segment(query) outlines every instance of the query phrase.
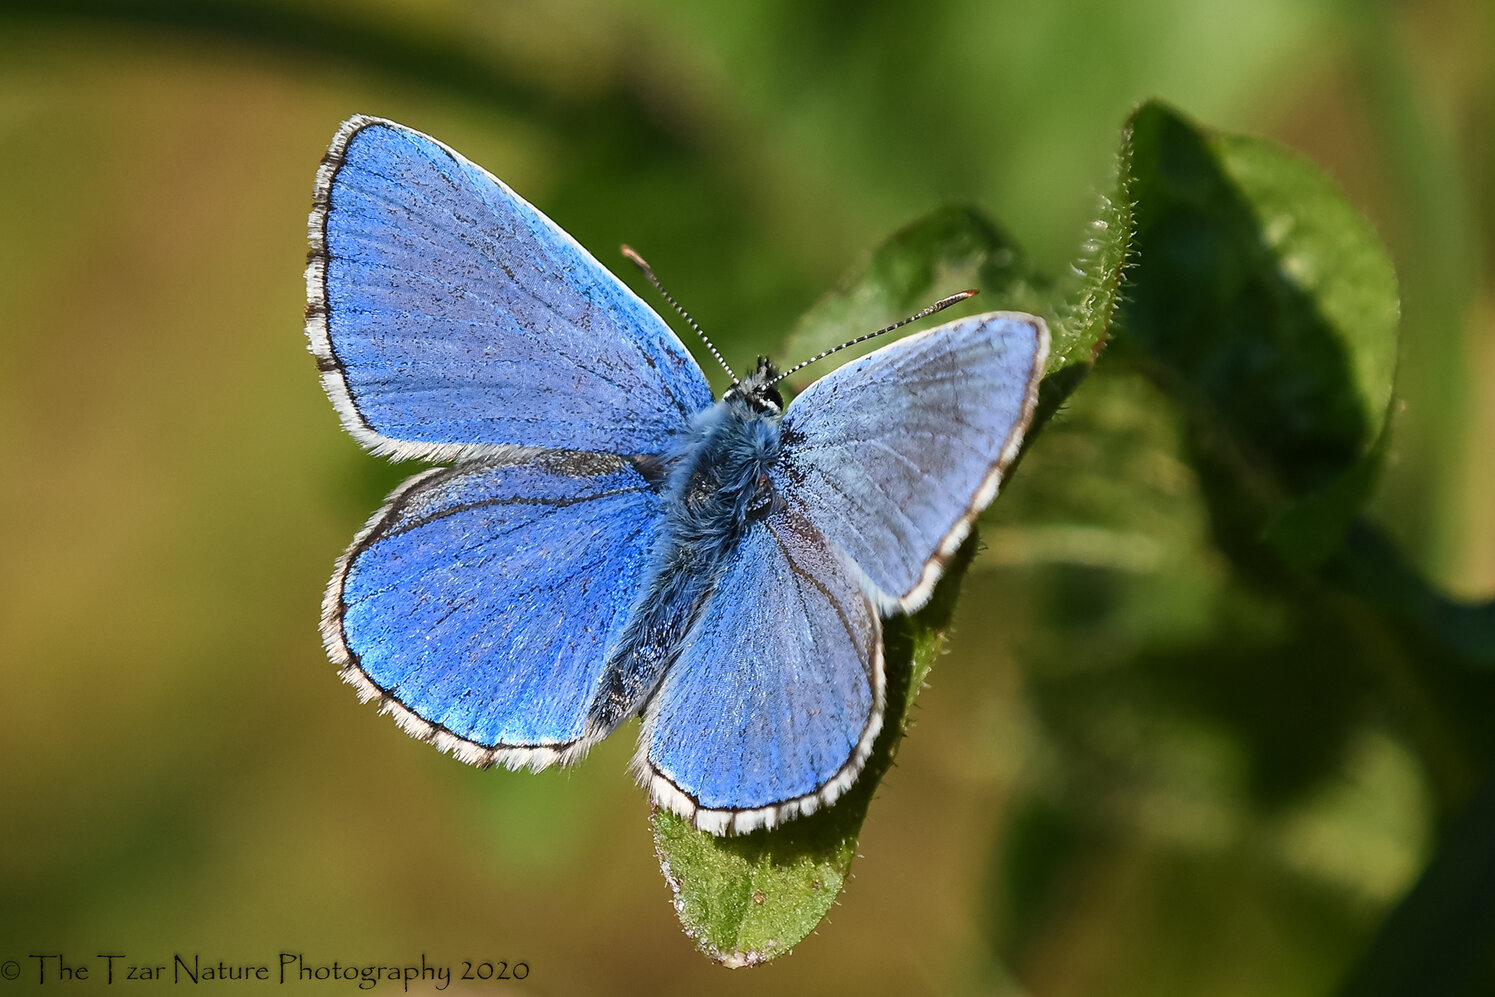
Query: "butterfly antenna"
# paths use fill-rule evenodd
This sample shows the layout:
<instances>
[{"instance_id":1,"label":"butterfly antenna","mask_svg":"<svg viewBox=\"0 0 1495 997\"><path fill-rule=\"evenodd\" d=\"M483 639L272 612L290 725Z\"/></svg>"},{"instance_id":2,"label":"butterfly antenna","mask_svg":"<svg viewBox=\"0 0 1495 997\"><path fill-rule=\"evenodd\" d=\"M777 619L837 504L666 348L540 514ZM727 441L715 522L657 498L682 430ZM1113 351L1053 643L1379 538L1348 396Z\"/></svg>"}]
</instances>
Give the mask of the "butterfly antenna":
<instances>
[{"instance_id":1,"label":"butterfly antenna","mask_svg":"<svg viewBox=\"0 0 1495 997\"><path fill-rule=\"evenodd\" d=\"M940 300L917 313L877 331L857 337L814 356L784 371L765 387L771 387L801 369L844 349L851 347L896 330L906 325L930 316L950 306L974 296L978 293L978 289L969 289Z\"/></svg>"},{"instance_id":2,"label":"butterfly antenna","mask_svg":"<svg viewBox=\"0 0 1495 997\"><path fill-rule=\"evenodd\" d=\"M740 382L738 377L709 338L695 321L675 299L663 288L650 266L635 250L626 244L621 246L621 252L638 267L656 289L701 338L711 353L732 379L734 385Z\"/></svg>"}]
</instances>

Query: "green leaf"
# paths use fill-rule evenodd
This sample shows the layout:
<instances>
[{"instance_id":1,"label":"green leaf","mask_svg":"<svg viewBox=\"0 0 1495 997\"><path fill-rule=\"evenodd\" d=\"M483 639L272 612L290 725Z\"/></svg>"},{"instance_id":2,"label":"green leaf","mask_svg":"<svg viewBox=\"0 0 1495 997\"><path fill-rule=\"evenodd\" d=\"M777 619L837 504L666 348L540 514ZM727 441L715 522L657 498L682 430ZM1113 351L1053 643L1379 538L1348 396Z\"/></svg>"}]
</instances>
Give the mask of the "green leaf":
<instances>
[{"instance_id":1,"label":"green leaf","mask_svg":"<svg viewBox=\"0 0 1495 997\"><path fill-rule=\"evenodd\" d=\"M946 315L971 314L1000 309L1041 312L1048 301L1046 283L1033 272L1021 248L1002 228L978 211L962 206L946 206L903 228L878 247L848 280L806 312L789 337L783 356L793 362L834 347L855 336L871 332L913 314L942 297L971 287L983 293L971 302L951 309ZM877 341L847 351L837 362L844 362L885 344ZM823 372L809 371L806 383Z\"/></svg>"},{"instance_id":2,"label":"green leaf","mask_svg":"<svg viewBox=\"0 0 1495 997\"><path fill-rule=\"evenodd\" d=\"M1372 484L1391 400L1397 348L1398 291L1390 258L1372 228L1316 166L1271 142L1204 131L1164 105L1149 102L1131 118L1132 151L1127 182L1135 204L1137 268L1130 274L1124 317L1127 346L1142 355L1152 374L1190 413L1193 443L1223 538L1240 554L1265 534L1288 563L1315 566L1336 549Z\"/></svg>"},{"instance_id":3,"label":"green leaf","mask_svg":"<svg viewBox=\"0 0 1495 997\"><path fill-rule=\"evenodd\" d=\"M891 765L906 728L911 704L941 649L959 585L975 548L974 536L964 544L925 608L912 616L887 620L884 630L888 691L886 722L860 777L835 805L772 829L729 838L702 832L676 814L656 808L651 817L656 853L674 895L674 906L685 929L704 953L730 968L755 965L788 953L830 910L847 878L861 827L878 784Z\"/></svg>"},{"instance_id":4,"label":"green leaf","mask_svg":"<svg viewBox=\"0 0 1495 997\"><path fill-rule=\"evenodd\" d=\"M1055 303L1050 315L1051 351L1035 423L1041 426L1089 372L1106 343L1120 307L1124 277L1134 252L1134 222L1130 188L1131 130L1125 129L1114 172L1112 193L1101 196L1099 210L1082 247L1083 252L1053 296Z\"/></svg>"}]
</instances>

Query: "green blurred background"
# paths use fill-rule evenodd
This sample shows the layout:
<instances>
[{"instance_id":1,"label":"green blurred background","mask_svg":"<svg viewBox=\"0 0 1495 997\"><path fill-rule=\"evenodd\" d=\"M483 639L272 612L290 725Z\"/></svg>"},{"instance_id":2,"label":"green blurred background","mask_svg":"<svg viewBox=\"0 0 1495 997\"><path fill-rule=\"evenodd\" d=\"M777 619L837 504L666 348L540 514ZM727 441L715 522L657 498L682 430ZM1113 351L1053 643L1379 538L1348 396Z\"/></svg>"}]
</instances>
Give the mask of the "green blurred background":
<instances>
[{"instance_id":1,"label":"green blurred background","mask_svg":"<svg viewBox=\"0 0 1495 997\"><path fill-rule=\"evenodd\" d=\"M1159 95L1213 126L1281 138L1325 166L1388 241L1402 277L1404 328L1395 435L1373 513L1414 563L1451 593L1486 600L1495 590L1495 128L1495 10L1484 0L1394 4L1288 0L695 4L671 0L337 3L0 1L0 633L6 716L0 734L0 959L116 951L163 963L175 952L261 963L288 949L317 962L527 961L527 993L857 992L863 994L1332 994L1428 860L1441 819L1427 765L1354 667L1290 635L1213 549L1175 427L1134 378L1100 368L1041 439L989 516L950 646L917 704L917 724L872 807L843 903L789 959L735 974L709 964L680 932L652 852L645 797L626 774L627 731L572 771L532 775L473 771L406 737L338 682L317 638L318 605L333 560L386 492L412 470L367 457L337 426L301 334L305 221L316 164L338 123L354 111L386 115L434 135L502 177L612 266L619 242L634 244L740 368L756 351L776 352L797 316L890 231L948 201L981 204L1053 272L1073 259L1132 105Z\"/></svg>"}]
</instances>

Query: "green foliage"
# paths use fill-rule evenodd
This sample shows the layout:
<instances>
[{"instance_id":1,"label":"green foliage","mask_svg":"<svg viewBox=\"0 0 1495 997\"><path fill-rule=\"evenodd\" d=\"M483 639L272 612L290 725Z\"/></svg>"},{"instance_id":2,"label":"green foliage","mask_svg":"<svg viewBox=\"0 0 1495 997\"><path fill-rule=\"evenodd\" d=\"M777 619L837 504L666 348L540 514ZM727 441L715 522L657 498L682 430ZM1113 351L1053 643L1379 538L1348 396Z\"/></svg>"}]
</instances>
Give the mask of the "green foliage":
<instances>
[{"instance_id":1,"label":"green foliage","mask_svg":"<svg viewBox=\"0 0 1495 997\"><path fill-rule=\"evenodd\" d=\"M1323 174L1296 155L1261 140L1203 132L1163 105L1148 104L1131 117L1131 192L1136 201L1138 269L1128 287L1125 342L1144 356L1150 373L1188 409L1191 439L1219 520L1240 531L1248 544L1270 529L1278 552L1311 567L1333 551L1371 485L1391 398L1397 346L1398 290L1388 254L1368 224Z\"/></svg>"},{"instance_id":2,"label":"green foliage","mask_svg":"<svg viewBox=\"0 0 1495 997\"><path fill-rule=\"evenodd\" d=\"M1131 275L1123 317L1125 355L1169 397L1185 427L1187 457L1196 471L1216 546L1233 561L1241 582L1275 605L1284 628L1277 654L1249 653L1247 659L1289 661L1300 690L1344 663L1379 661L1380 680L1422 686L1421 726L1451 808L1473 788L1473 774L1454 756L1489 750L1483 724L1467 714L1467 694L1481 690L1485 680L1468 666L1488 659L1490 607L1460 607L1438 595L1399 560L1361 513L1387 440L1397 345L1397 287L1387 253L1368 225L1318 170L1289 151L1261 141L1204 131L1162 105L1148 104L1133 114L1129 181L1136 204L1138 269ZM1335 681L1321 705L1349 725L1343 710L1355 683ZM1233 657L1234 640L1210 658Z\"/></svg>"},{"instance_id":3,"label":"green foliage","mask_svg":"<svg viewBox=\"0 0 1495 997\"><path fill-rule=\"evenodd\" d=\"M1052 336L1051 353L1036 422L1043 424L1090 370L1107 342L1121 303L1126 270L1135 252L1132 180L1129 169L1132 152L1129 137L1124 135L1115 168L1112 192L1100 197L1099 212L1089 224L1090 233L1060 290L1052 295L1053 305L1048 311Z\"/></svg>"},{"instance_id":4,"label":"green foliage","mask_svg":"<svg viewBox=\"0 0 1495 997\"><path fill-rule=\"evenodd\" d=\"M908 316L944 296L969 287L982 292L973 300L940 316L943 321L958 314L1003 309L1037 311L1046 303L1046 287L1033 272L1019 246L1010 235L974 208L950 207L935 212L905 227L887 240L837 289L820 300L796 325L782 353L787 358L807 357ZM837 356L838 363L885 344L874 340ZM819 375L811 369L806 380Z\"/></svg>"},{"instance_id":5,"label":"green foliage","mask_svg":"<svg viewBox=\"0 0 1495 997\"><path fill-rule=\"evenodd\" d=\"M1219 769L1208 781L1238 769L1246 808L1226 795L1192 818L1216 829L1245 824L1258 839L1281 833L1271 825L1313 806L1327 779L1359 751L1370 718L1389 718L1429 777L1437 811L1455 822L1428 871L1352 974L1351 993L1475 992L1490 979L1495 910L1487 901L1489 789L1469 803L1495 756L1488 718L1495 696L1488 669L1495 646L1495 605L1462 606L1440 594L1411 568L1365 516L1363 507L1385 448L1397 349L1397 287L1386 252L1368 225L1316 168L1270 143L1207 131L1160 104L1148 104L1130 119L1120 182L1132 199L1136 240L1108 361L1047 432L993 518L1017 540L1061 528L1085 541L1065 549L1065 564L1037 574L1036 606L1052 625L1031 649L1033 694L1069 782L1039 787L1014 824L994 890L1008 899L993 945L1006 961L1022 963L1027 940L1057 894L1101 852L1117 806L1133 811L1149 796L1178 817L1200 810L1197 777L1171 762L1189 752ZM1143 565L1117 557L1122 535L1149 540ZM1205 730L1226 733L1228 742L1196 740Z\"/></svg>"}]
</instances>

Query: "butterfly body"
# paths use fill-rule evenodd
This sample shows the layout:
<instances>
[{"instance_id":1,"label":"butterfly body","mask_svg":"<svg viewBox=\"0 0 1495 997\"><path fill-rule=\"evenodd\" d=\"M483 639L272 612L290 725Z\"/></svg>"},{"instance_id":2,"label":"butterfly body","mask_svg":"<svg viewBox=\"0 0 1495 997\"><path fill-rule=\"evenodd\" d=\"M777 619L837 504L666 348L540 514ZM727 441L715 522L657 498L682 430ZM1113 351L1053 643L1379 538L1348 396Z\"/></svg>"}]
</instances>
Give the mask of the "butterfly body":
<instances>
[{"instance_id":1,"label":"butterfly body","mask_svg":"<svg viewBox=\"0 0 1495 997\"><path fill-rule=\"evenodd\" d=\"M666 504L667 516L679 548L703 559L702 563L716 563L734 545L751 520L760 516L773 504L774 494L768 473L777 461L781 447L779 413L758 411L742 399L729 396L696 418L693 429L698 438L679 460L676 471L670 475Z\"/></svg>"},{"instance_id":2,"label":"butterfly body","mask_svg":"<svg viewBox=\"0 0 1495 997\"><path fill-rule=\"evenodd\" d=\"M918 333L839 367L784 406L767 360L715 400L696 361L659 317L557 226L489 173L428 136L380 118L354 117L341 127L320 169L309 227L307 333L324 385L349 433L375 453L451 463L407 479L365 526L339 561L323 602L322 637L343 678L417 736L475 765L540 768L574 761L631 716L643 718L634 769L654 800L718 834L771 826L830 804L856 780L882 727L886 695L880 617L919 608L1016 454L1034 406L1049 339L1041 318L993 311Z\"/></svg>"},{"instance_id":3,"label":"butterfly body","mask_svg":"<svg viewBox=\"0 0 1495 997\"><path fill-rule=\"evenodd\" d=\"M609 651L609 685L589 714L589 730L600 738L637 712L678 653L681 643L751 525L782 503L768 475L780 452L780 404L747 390L730 394L695 416L675 452L662 457L666 475L660 483L662 514L660 527L651 544L641 594L618 641ZM766 361L759 371L774 371Z\"/></svg>"}]
</instances>

